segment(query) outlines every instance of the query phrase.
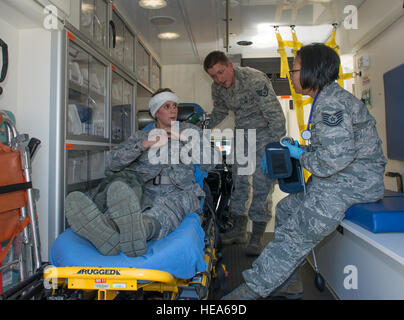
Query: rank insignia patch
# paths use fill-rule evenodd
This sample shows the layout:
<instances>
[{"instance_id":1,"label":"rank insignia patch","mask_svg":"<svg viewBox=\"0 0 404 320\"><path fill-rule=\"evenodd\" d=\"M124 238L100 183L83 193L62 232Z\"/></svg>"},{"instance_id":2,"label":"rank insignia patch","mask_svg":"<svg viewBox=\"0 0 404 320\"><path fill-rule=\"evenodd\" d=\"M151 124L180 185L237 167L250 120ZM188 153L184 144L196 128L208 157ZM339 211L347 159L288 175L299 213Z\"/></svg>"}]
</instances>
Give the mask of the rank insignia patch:
<instances>
[{"instance_id":1,"label":"rank insignia patch","mask_svg":"<svg viewBox=\"0 0 404 320\"><path fill-rule=\"evenodd\" d=\"M343 120L343 113L344 112L340 111L333 114L323 113L322 114L323 122L328 126L334 127L339 125Z\"/></svg>"}]
</instances>

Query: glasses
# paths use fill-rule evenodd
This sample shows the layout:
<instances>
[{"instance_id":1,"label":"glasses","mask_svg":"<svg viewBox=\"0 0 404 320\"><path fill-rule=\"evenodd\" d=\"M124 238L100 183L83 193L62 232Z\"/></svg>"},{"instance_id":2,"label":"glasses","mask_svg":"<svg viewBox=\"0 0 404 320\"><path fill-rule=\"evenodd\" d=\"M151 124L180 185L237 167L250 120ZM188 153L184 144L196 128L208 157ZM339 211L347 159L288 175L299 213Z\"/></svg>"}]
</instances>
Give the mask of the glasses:
<instances>
[{"instance_id":1,"label":"glasses","mask_svg":"<svg viewBox=\"0 0 404 320\"><path fill-rule=\"evenodd\" d=\"M290 70L289 72L292 77L293 75L293 73L296 72L301 71L301 69L297 69L295 70Z\"/></svg>"}]
</instances>

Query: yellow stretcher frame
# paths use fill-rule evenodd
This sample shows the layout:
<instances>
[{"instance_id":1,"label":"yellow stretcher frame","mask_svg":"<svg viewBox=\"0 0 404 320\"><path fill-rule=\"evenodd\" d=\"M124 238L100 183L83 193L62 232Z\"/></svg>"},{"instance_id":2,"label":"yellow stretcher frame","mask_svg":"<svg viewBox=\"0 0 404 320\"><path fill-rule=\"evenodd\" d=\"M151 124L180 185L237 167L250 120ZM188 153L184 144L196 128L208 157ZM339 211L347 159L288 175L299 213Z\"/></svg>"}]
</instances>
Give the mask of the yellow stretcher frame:
<instances>
[{"instance_id":1,"label":"yellow stretcher frame","mask_svg":"<svg viewBox=\"0 0 404 320\"><path fill-rule=\"evenodd\" d=\"M278 28L279 27L275 27L275 32L278 43L279 51L281 58L281 63L280 78L288 78L290 88L292 97L296 107L297 118L300 134L305 130L307 126L304 122L304 116L303 107L307 105L311 105L314 99L310 97L310 98L303 100L302 95L297 93L296 92L293 87L289 71L290 71L289 66L287 54L285 48L287 47L291 47L295 58L298 50L303 47L303 43L299 42L294 28L292 25L291 29L292 33L292 41L287 41L283 40ZM333 26L334 28L329 41L325 44L335 50L340 57L339 48L336 42L336 35L337 27L335 23ZM353 79L353 73L349 73L343 74L342 65L341 64L340 69L338 83L344 89L344 80ZM303 140L301 140L302 145L303 144L307 143Z\"/></svg>"},{"instance_id":2,"label":"yellow stretcher frame","mask_svg":"<svg viewBox=\"0 0 404 320\"><path fill-rule=\"evenodd\" d=\"M185 280L176 278L168 272L149 269L130 268L86 267L57 267L51 266L45 269L44 274L45 287L52 289L52 296L56 295L58 289L77 290L82 290L87 293L96 291L97 295L97 300L111 300L115 299L120 291L133 292L140 290L144 292L152 292L164 294L171 300L181 299L181 292L187 290L191 293L192 297L186 296L183 298L188 299L207 299L209 292L209 288L212 278L217 278L216 265L217 260L214 239L215 229L208 229L205 233L210 235L209 240L205 242L205 250L204 259L207 264L207 270L201 273L196 274L191 280ZM212 223L210 228L216 228ZM196 291L194 295L192 291Z\"/></svg>"}]
</instances>

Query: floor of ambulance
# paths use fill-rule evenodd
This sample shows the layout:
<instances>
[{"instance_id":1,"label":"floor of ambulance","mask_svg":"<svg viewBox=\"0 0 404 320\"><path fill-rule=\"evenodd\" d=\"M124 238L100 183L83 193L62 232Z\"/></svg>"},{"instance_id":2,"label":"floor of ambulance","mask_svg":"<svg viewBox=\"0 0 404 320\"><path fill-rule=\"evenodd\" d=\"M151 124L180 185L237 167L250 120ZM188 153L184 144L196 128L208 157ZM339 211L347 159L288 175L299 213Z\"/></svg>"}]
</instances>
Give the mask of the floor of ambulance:
<instances>
[{"instance_id":1,"label":"floor of ambulance","mask_svg":"<svg viewBox=\"0 0 404 320\"><path fill-rule=\"evenodd\" d=\"M219 262L224 264L228 273L228 284L230 291L236 288L243 282L242 271L250 268L252 263L257 257L249 257L244 254L246 245L235 244L233 245L229 245L223 246L221 250L222 254L222 260ZM315 272L309 263L307 261L301 268L301 276L304 287L304 295L302 300L335 300L335 298L326 286L324 292L321 292L316 288L314 282ZM221 290L215 290L210 292L209 299L213 300L220 299L225 293ZM266 244L273 239L273 233L265 233L264 240ZM321 266L320 271L321 273Z\"/></svg>"}]
</instances>

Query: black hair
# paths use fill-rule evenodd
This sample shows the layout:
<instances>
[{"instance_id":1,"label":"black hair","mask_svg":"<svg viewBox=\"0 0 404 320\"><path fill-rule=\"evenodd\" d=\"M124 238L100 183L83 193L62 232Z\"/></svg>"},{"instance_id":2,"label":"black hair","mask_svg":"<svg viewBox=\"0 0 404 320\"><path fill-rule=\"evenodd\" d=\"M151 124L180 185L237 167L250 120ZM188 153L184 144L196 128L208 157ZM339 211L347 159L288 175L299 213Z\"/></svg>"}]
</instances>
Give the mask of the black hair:
<instances>
[{"instance_id":1,"label":"black hair","mask_svg":"<svg viewBox=\"0 0 404 320\"><path fill-rule=\"evenodd\" d=\"M303 47L298 51L296 57L300 58L301 65L300 78L301 85L303 89L321 90L326 86L339 78L339 73L341 61L337 53L331 48L321 43L314 43Z\"/></svg>"},{"instance_id":2,"label":"black hair","mask_svg":"<svg viewBox=\"0 0 404 320\"><path fill-rule=\"evenodd\" d=\"M169 92L174 93L171 89L167 88L161 88L157 90L152 94L151 98L152 97L153 97L160 93L165 92Z\"/></svg>"},{"instance_id":3,"label":"black hair","mask_svg":"<svg viewBox=\"0 0 404 320\"><path fill-rule=\"evenodd\" d=\"M227 65L229 62L229 60L225 53L220 51L213 51L207 55L204 61L204 69L207 73L207 70L211 68L218 63L225 64Z\"/></svg>"}]
</instances>

